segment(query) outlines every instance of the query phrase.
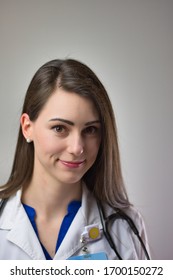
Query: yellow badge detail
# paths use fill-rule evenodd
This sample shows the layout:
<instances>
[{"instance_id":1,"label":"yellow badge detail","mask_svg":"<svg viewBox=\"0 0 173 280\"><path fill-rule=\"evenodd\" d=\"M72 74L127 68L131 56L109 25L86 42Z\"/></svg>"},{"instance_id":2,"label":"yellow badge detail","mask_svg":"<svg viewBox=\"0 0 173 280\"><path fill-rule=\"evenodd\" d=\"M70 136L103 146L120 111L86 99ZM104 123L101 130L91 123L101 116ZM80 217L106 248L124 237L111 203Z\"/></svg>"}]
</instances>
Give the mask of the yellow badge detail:
<instances>
[{"instance_id":1,"label":"yellow badge detail","mask_svg":"<svg viewBox=\"0 0 173 280\"><path fill-rule=\"evenodd\" d=\"M91 239L95 239L99 237L100 233L98 228L94 227L90 229L89 232L89 236Z\"/></svg>"}]
</instances>

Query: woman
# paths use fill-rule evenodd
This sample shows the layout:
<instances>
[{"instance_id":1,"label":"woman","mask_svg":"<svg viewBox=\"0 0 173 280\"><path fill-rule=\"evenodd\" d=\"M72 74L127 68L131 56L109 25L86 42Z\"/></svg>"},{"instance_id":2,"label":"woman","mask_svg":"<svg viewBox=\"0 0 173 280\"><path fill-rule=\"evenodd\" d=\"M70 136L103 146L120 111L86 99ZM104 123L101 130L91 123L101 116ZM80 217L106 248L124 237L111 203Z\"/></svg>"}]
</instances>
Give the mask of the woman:
<instances>
[{"instance_id":1,"label":"woman","mask_svg":"<svg viewBox=\"0 0 173 280\"><path fill-rule=\"evenodd\" d=\"M104 87L92 70L82 63L71 59L65 60L54 60L45 64L37 71L32 80L27 91L23 107L17 145L11 174L7 183L1 187L0 197L4 204L1 208L0 225L0 259L77 259L145 259L146 255L144 249L128 223L123 219L119 219L110 225L109 231L116 248L109 244L109 236L107 236L101 219L102 215L108 216L121 210L133 219L143 243L148 247L144 223L139 213L134 209L129 201L124 185L122 176L115 120L113 110L108 96Z\"/></svg>"}]
</instances>

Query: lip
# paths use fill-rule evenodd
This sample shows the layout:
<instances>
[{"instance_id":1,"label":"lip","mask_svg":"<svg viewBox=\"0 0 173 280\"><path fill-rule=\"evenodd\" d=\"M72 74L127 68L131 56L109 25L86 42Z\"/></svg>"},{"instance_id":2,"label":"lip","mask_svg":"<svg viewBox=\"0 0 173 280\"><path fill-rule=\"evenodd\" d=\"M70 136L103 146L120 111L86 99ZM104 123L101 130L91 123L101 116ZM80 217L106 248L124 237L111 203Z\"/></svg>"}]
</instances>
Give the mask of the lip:
<instances>
[{"instance_id":1,"label":"lip","mask_svg":"<svg viewBox=\"0 0 173 280\"><path fill-rule=\"evenodd\" d=\"M69 161L59 160L61 163L67 167L72 168L77 168L83 165L85 161L86 160L78 161Z\"/></svg>"}]
</instances>

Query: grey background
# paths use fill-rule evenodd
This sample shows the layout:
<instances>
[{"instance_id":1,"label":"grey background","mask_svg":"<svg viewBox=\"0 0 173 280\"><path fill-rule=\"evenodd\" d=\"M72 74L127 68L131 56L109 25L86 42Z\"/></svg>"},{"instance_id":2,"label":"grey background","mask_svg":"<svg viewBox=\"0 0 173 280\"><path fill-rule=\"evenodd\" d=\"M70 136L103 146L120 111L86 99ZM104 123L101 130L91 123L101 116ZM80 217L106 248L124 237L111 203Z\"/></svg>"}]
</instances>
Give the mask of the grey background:
<instances>
[{"instance_id":1,"label":"grey background","mask_svg":"<svg viewBox=\"0 0 173 280\"><path fill-rule=\"evenodd\" d=\"M123 172L128 192L131 200L141 212L145 220L153 259L173 259L173 221L172 216L173 208L172 204L173 190L173 130L172 126L173 104L173 0L167 0L33 0L0 0L0 152L0 184L4 183L8 177L10 170L14 153L21 109L24 96L29 83L37 68L50 59L70 57L83 61L95 71L105 86L110 96L114 108L118 126Z\"/></svg>"}]
</instances>

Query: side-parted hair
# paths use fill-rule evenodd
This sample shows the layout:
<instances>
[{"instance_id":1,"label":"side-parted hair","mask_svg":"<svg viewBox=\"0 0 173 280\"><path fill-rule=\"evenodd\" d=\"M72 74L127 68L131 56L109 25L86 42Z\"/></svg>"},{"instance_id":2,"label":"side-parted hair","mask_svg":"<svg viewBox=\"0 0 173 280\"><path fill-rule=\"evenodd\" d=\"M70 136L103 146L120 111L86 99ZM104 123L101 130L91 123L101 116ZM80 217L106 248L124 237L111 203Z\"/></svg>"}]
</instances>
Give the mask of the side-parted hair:
<instances>
[{"instance_id":1,"label":"side-parted hair","mask_svg":"<svg viewBox=\"0 0 173 280\"><path fill-rule=\"evenodd\" d=\"M99 201L108 203L114 207L125 208L131 205L130 204L124 185L120 161L120 157L116 124L113 109L107 93L103 85L96 75L89 67L82 63L73 59L66 59L64 60L56 59L46 63L38 69L31 81L26 94L23 106L22 114L27 113L33 122L37 119L41 111L50 97L55 91L59 87L68 92L72 92L89 99L92 100L98 112L101 123L101 142L99 151L95 162L91 168L86 173L83 178L88 188L96 197ZM1 186L0 197L3 198L7 198L13 195L16 191L30 182L33 173L34 159L34 147L33 143L27 144L20 125L18 136L18 139L10 177L6 184Z\"/></svg>"}]
</instances>

